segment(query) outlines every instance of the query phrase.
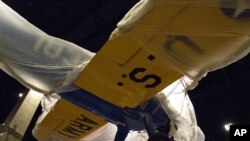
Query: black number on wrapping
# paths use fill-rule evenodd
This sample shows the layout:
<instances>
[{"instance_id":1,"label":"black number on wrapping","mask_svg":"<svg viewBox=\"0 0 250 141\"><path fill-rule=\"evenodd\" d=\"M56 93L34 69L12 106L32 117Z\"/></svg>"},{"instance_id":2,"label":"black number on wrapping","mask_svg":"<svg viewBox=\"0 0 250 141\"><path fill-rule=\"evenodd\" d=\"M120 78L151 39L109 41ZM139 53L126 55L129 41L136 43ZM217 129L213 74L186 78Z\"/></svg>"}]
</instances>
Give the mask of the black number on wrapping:
<instances>
[{"instance_id":1,"label":"black number on wrapping","mask_svg":"<svg viewBox=\"0 0 250 141\"><path fill-rule=\"evenodd\" d=\"M142 73L146 71L146 69L144 68L136 68L132 70L129 74L129 78L134 81L138 83L143 83L149 80L149 79L153 79L154 81L153 83L145 85L144 87L149 88L153 88L157 86L161 83L161 78L158 76L154 74L147 74L140 78L137 77L138 72L139 73Z\"/></svg>"}]
</instances>

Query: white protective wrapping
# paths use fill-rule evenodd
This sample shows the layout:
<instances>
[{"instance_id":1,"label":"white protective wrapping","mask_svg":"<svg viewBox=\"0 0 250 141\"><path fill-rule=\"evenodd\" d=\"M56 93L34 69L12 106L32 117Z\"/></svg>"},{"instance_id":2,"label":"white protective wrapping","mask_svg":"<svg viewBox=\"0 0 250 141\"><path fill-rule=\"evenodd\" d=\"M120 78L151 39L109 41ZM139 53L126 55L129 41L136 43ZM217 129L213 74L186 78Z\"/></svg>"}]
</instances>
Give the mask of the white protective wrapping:
<instances>
[{"instance_id":1,"label":"white protective wrapping","mask_svg":"<svg viewBox=\"0 0 250 141\"><path fill-rule=\"evenodd\" d=\"M142 131L130 131L127 136L125 140L126 141L147 141L148 139L148 135L146 131L144 130Z\"/></svg>"},{"instance_id":2,"label":"white protective wrapping","mask_svg":"<svg viewBox=\"0 0 250 141\"><path fill-rule=\"evenodd\" d=\"M95 131L81 140L82 141L114 141L114 139L116 135L117 130L117 126L111 123L108 123L106 124Z\"/></svg>"},{"instance_id":3,"label":"white protective wrapping","mask_svg":"<svg viewBox=\"0 0 250 141\"><path fill-rule=\"evenodd\" d=\"M193 54L189 52L182 52L183 58L174 57L168 60L165 60L164 65L172 64L169 66L182 74L191 78L194 80L198 81L205 76L207 72L213 71L224 67L246 56L250 51L249 24L249 20L228 20L225 15L220 15L222 18L217 19L218 21L211 19L211 17L207 18L212 23L208 23L201 21L206 19L206 15L203 15L203 19L192 20L189 16L188 22L181 25L174 26L175 24L171 25L172 21L177 20L175 18L171 18L165 28L169 30L169 35L177 35L190 37L194 38L199 37L198 39L207 41L203 45L202 49L206 49L207 52L200 56L192 56ZM160 30L154 30L161 25L157 21L146 24L142 27L136 27L136 24L146 16L155 8L156 9L163 5L174 5L182 4L188 7L201 7L213 9L232 8L231 5L219 8L221 2L227 2L227 0L188 0L190 1L182 0L140 0L124 17L117 25L117 28L112 33L110 37L111 40L124 36L130 36L134 39L141 45L160 54L166 54L163 50L159 50L159 47L164 45L157 43L159 42L153 40L144 38L149 34L154 34L157 38L161 38L161 35L166 35ZM234 17L239 15L247 9L250 9L250 1L246 0L237 1L238 6L234 14ZM183 66L180 67L178 63L172 61L178 59L182 59ZM216 50L215 53L208 54L209 50ZM185 55L190 53L190 57ZM216 42L220 42L220 39L222 43L214 43ZM151 40L151 41L146 42L145 40ZM176 17L178 17L177 13Z\"/></svg>"},{"instance_id":4,"label":"white protective wrapping","mask_svg":"<svg viewBox=\"0 0 250 141\"><path fill-rule=\"evenodd\" d=\"M167 87L157 95L157 97L161 103L161 104L171 120L169 136L172 137L172 136L179 141L204 141L205 137L202 131L197 124L194 108L187 94L187 89L192 89L198 84L186 77L183 77ZM91 134L86 137L81 140L83 141L114 141L115 136L117 129L116 125L111 123L107 123L107 124L97 130ZM43 108L43 112L37 121L38 125L42 120L53 108L53 107L60 98L57 94L53 94L48 97L44 97L41 103ZM147 141L148 136L145 130L141 131L130 131L125 141ZM177 131L175 125L178 129Z\"/></svg>"},{"instance_id":5,"label":"white protective wrapping","mask_svg":"<svg viewBox=\"0 0 250 141\"><path fill-rule=\"evenodd\" d=\"M74 87L71 83L78 74L84 67L89 60L94 56L94 54L74 44L48 35L29 23L1 1L0 2L0 64L2 69L27 87L43 93L53 93L68 90L74 88ZM204 141L204 136L197 124L194 109L192 104L186 93L187 86L193 86L192 81L185 77L178 80L159 94L158 97L164 109L172 121L171 128L169 135L180 141ZM130 28L147 12L154 7L155 3L161 0L142 0L130 10L121 22L118 23L118 27L111 36L111 39L121 35ZM106 125L84 139L89 141L91 140L95 141L99 140L112 141L116 130L115 126L111 124ZM230 58L226 60L222 60L220 64L210 65L209 70L205 70L205 72L217 69L225 66L245 56L250 51L248 49L241 52L237 52ZM138 139L141 134L135 134L131 132L126 141ZM43 104L50 105L46 112L49 112L57 100L46 103ZM178 130L174 129L174 125L177 125ZM38 124L42 119L40 117ZM142 140L146 140L143 136Z\"/></svg>"},{"instance_id":6,"label":"white protective wrapping","mask_svg":"<svg viewBox=\"0 0 250 141\"><path fill-rule=\"evenodd\" d=\"M170 126L170 132L165 134L168 134L170 138L172 137L177 141L203 141L205 140L205 136L200 128L197 124L197 122L194 108L191 102L187 93L187 90L193 89L197 84L197 82L191 80L187 77L184 77L180 79L171 84L158 94L157 93L157 98L158 98L164 110L167 114L169 117L171 121ZM146 132L144 131L139 132L137 131L131 131L128 135L126 139L126 141L133 141L138 140L143 141L147 141L148 137Z\"/></svg>"},{"instance_id":7,"label":"white protective wrapping","mask_svg":"<svg viewBox=\"0 0 250 141\"><path fill-rule=\"evenodd\" d=\"M243 49L239 48L235 48L234 54L227 55L227 57L219 60L211 61L209 60L203 64L209 67L201 68L200 69L201 74L197 77L193 76L187 73L189 77L191 76L192 80L187 77L183 77L172 84L159 93L157 96L161 103L165 111L171 119L171 125L169 135L171 137L173 136L175 140L180 141L204 141L205 137L202 131L197 124L194 108L187 94L187 90L193 89L197 85L199 80L203 77L205 77L208 72L216 70L224 67L237 61L245 56L249 53L250 49L248 40ZM117 28L113 32L110 37L111 40L127 34L131 35L134 33L129 33L130 31L137 22L153 8L158 4L164 1L164 0L142 0L136 4L125 16L117 25ZM244 0L238 2L238 8L235 13L234 17L244 10L250 8L250 3ZM133 140L141 137L140 140L146 140L142 135L142 133L137 133L137 132L133 135L129 134L128 138L129 136ZM199 1L199 0L194 1L190 0L190 3L197 2L206 5L206 1L203 0ZM240 32L234 34L237 36L246 33ZM177 2L188 2L180 0ZM153 25L146 27L150 29ZM207 0L208 4L211 1ZM171 2L166 0L164 2ZM176 130L175 125L177 128Z\"/></svg>"},{"instance_id":8,"label":"white protective wrapping","mask_svg":"<svg viewBox=\"0 0 250 141\"><path fill-rule=\"evenodd\" d=\"M205 137L202 131L197 124L197 122L194 108L191 102L187 93L187 90L195 87L197 83L193 81L187 77L184 77L176 81L159 93L157 96L164 110L167 114L171 120L169 136L171 137L173 136L175 140L180 141L204 141Z\"/></svg>"},{"instance_id":9,"label":"white protective wrapping","mask_svg":"<svg viewBox=\"0 0 250 141\"><path fill-rule=\"evenodd\" d=\"M50 93L67 90L74 88L72 84L71 85L73 79L78 76L78 72L80 72L88 61L92 58L94 54L74 44L61 39L50 36L40 30L31 24L15 12L1 1L0 2L0 68L20 82L27 87L43 93Z\"/></svg>"},{"instance_id":10,"label":"white protective wrapping","mask_svg":"<svg viewBox=\"0 0 250 141\"><path fill-rule=\"evenodd\" d=\"M194 108L188 96L187 91L195 87L198 83L191 80L187 77L183 77L173 83L158 94L157 93L157 97L161 103L165 112L166 112L171 120L170 127L170 132L168 133L169 137L174 137L175 140L180 141L205 141L205 136L200 128L197 124L197 122ZM86 141L92 140L95 141L105 137L105 141L113 141L112 134L115 134L116 128L114 128L114 125L109 123L102 128L108 127L109 130L105 130L101 129L93 133L88 137ZM125 141L148 141L148 136L145 130L141 131L130 131ZM85 141L85 137L83 140Z\"/></svg>"},{"instance_id":11,"label":"white protective wrapping","mask_svg":"<svg viewBox=\"0 0 250 141\"><path fill-rule=\"evenodd\" d=\"M117 127L116 125L111 123L107 123L89 135L83 138L82 141L114 141L115 136L117 131ZM56 103L60 100L60 96L54 93L48 96L44 96L42 100L41 101L42 111L43 111L36 122L36 124L34 128L33 127L33 132L36 132L38 126L39 129L39 125L49 112L51 111L53 112L54 107ZM49 138L52 140L45 140L48 141L53 141L53 139Z\"/></svg>"}]
</instances>

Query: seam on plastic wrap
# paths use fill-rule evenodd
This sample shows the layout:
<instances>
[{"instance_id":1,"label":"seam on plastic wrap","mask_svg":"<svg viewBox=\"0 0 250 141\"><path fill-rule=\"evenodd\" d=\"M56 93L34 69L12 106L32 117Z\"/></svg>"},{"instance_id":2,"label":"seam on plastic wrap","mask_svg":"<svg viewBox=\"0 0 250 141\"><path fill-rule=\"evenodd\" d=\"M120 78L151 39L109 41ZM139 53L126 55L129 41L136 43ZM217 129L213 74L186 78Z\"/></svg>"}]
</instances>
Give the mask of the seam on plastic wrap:
<instances>
[{"instance_id":1,"label":"seam on plastic wrap","mask_svg":"<svg viewBox=\"0 0 250 141\"><path fill-rule=\"evenodd\" d=\"M66 86L71 84L77 77L80 73L87 65L90 62L88 61L83 63L77 66L73 69L71 71L67 72L66 76L58 83L56 84L55 88L48 91L42 89L26 81L18 74L15 71L11 66L6 63L6 61L0 58L0 62L1 62L3 66L9 74L10 75L26 87L34 90L41 93L45 94L47 96L53 93L57 93L62 91L59 91Z\"/></svg>"},{"instance_id":2,"label":"seam on plastic wrap","mask_svg":"<svg viewBox=\"0 0 250 141\"><path fill-rule=\"evenodd\" d=\"M56 93L61 92L60 90L64 87L71 84L78 76L87 65L90 61L86 61L88 62L85 62L77 66L73 69L71 71L67 72L66 76L56 85L52 93Z\"/></svg>"}]
</instances>

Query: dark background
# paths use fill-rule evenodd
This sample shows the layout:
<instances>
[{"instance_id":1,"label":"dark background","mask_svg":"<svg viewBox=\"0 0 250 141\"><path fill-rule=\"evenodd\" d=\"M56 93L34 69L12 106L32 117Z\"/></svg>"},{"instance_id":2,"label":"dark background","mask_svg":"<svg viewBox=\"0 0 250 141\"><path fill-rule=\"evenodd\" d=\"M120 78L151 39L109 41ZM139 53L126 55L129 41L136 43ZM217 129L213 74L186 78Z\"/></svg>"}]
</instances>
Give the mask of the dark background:
<instances>
[{"instance_id":1,"label":"dark background","mask_svg":"<svg viewBox=\"0 0 250 141\"><path fill-rule=\"evenodd\" d=\"M75 43L87 49L96 52L105 43L116 24L123 16L138 0L73 0L35 0L24 0L20 1L14 0L2 0L8 5L33 24L49 34ZM206 141L225 141L229 140L229 132L224 130L224 124L230 122L237 124L250 124L250 95L249 91L250 81L250 54L243 59L227 67L210 73L200 81L199 85L193 90L189 92L190 96L195 108L199 125L206 135ZM25 93L28 90L12 78L0 71L0 96L1 100L0 105L0 123L3 123L5 119L19 98L18 95L21 92ZM24 141L32 141L36 139L31 137L31 130L34 125L33 121L24 137ZM33 120L35 121L37 117L41 112L41 107L39 107Z\"/></svg>"}]
</instances>

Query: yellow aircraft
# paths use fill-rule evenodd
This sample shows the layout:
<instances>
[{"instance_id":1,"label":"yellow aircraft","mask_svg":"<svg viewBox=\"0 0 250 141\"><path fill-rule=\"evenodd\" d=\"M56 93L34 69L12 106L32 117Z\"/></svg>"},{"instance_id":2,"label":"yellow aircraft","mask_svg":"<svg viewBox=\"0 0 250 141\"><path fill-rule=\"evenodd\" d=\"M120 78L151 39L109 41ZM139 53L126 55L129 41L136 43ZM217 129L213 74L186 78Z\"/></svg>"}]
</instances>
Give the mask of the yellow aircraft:
<instances>
[{"instance_id":1,"label":"yellow aircraft","mask_svg":"<svg viewBox=\"0 0 250 141\"><path fill-rule=\"evenodd\" d=\"M167 116L164 114L164 122L160 117L155 117L144 107L146 102L151 101L157 105L157 100L153 99L156 94L175 81L183 76L186 76L193 80L198 81L208 72L225 66L243 57L249 53L249 48L250 42L249 38L250 28L248 28L250 23L245 13L248 9L249 2L241 1L238 3L232 0L145 0L138 3L132 8L118 24L116 30L111 34L110 38L102 48L93 58L89 63L85 63L86 68L80 67L81 73L74 77L66 78L63 82L56 85L45 87L47 80L39 87L23 81L23 78L10 71L11 65L19 69L19 64L14 63L8 66L8 61L3 61L5 65L5 70L20 81L33 89L47 93L60 92L61 99L55 105L53 110L43 119L34 132L34 136L39 140L44 141L54 139L68 141L76 141L82 139L96 130L108 122L110 122L131 130L137 130L146 129L150 135L155 133L156 128L166 123ZM52 49L53 44L49 42L45 42L39 38L34 44L34 51L43 50L43 53L53 59L57 59L56 57L61 56L64 51L60 48ZM62 87L69 79L73 81L73 84L81 88L73 91L61 92ZM39 30L33 27L33 32L37 33L36 35L30 34L31 38L38 36L47 36ZM76 46L64 41L60 41L59 46L64 43L69 46ZM93 55L89 53L87 58L90 59ZM152 109L162 110L156 106ZM55 53L57 56L51 55L51 53ZM50 87L56 87L52 91ZM158 119L152 121L152 117ZM4 55L10 52L3 52ZM74 67L80 64L73 64ZM51 38L51 42L56 40ZM51 65L55 65L57 60ZM50 44L46 47L44 44ZM76 52L81 49L75 49ZM28 72L24 75L30 75Z\"/></svg>"}]
</instances>

